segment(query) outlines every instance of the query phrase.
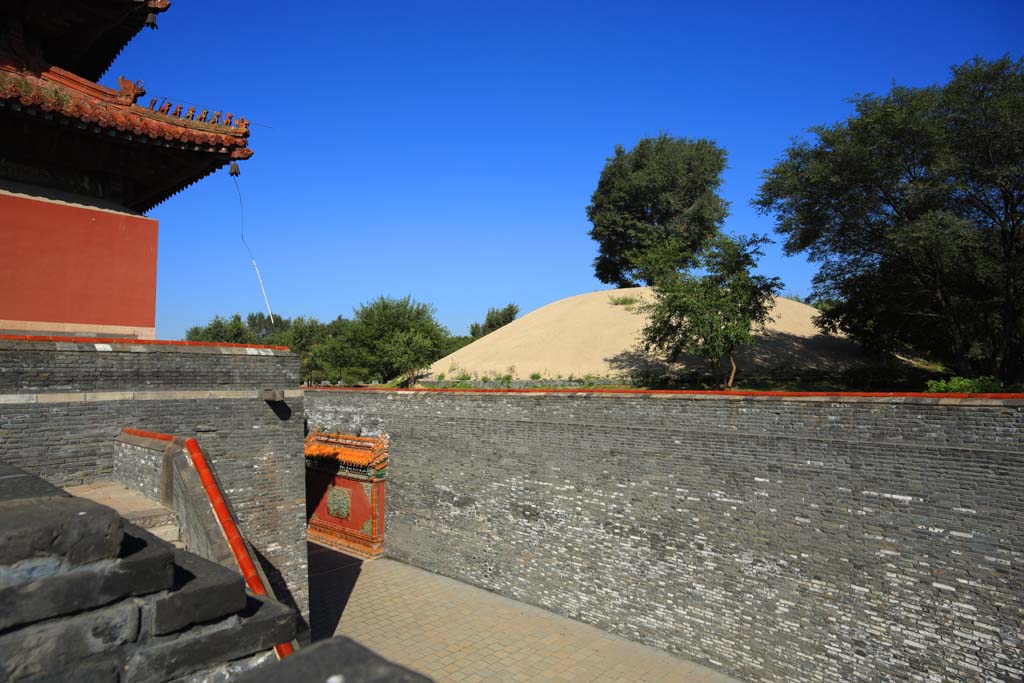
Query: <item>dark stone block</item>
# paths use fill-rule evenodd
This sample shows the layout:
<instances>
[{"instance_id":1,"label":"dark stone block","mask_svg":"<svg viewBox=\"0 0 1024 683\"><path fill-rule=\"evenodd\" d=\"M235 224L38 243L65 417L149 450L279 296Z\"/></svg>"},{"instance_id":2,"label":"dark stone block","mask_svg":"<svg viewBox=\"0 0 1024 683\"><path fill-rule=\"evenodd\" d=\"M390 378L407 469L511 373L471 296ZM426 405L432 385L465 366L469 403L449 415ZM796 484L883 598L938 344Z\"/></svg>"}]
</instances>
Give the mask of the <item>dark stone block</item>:
<instances>
[{"instance_id":1,"label":"dark stone block","mask_svg":"<svg viewBox=\"0 0 1024 683\"><path fill-rule=\"evenodd\" d=\"M122 680L126 683L146 683L163 681L207 668L217 664L246 656L292 640L296 635L298 614L276 601L247 596L247 604L239 614L216 624L197 626L179 633L151 639L128 660Z\"/></svg>"},{"instance_id":2,"label":"dark stone block","mask_svg":"<svg viewBox=\"0 0 1024 683\"><path fill-rule=\"evenodd\" d=\"M334 637L302 650L278 663L263 667L236 678L236 683L307 683L313 681L342 680L346 683L431 683L432 679L386 660L367 648L346 637Z\"/></svg>"},{"instance_id":3,"label":"dark stone block","mask_svg":"<svg viewBox=\"0 0 1024 683\"><path fill-rule=\"evenodd\" d=\"M120 554L116 562L100 561L65 569L58 558L46 558L21 564L26 565L8 570L5 584L0 590L0 605L5 606L0 613L0 630L101 606L130 595L141 595L165 590L172 585L174 548L142 530L130 527L124 537ZM26 580L18 581L20 573Z\"/></svg>"},{"instance_id":4,"label":"dark stone block","mask_svg":"<svg viewBox=\"0 0 1024 683\"><path fill-rule=\"evenodd\" d=\"M245 608L247 601L243 576L189 552L178 550L175 555L174 585L169 594L155 599L151 607L149 626L153 634L162 635L183 629L188 626L207 622L237 613Z\"/></svg>"},{"instance_id":5,"label":"dark stone block","mask_svg":"<svg viewBox=\"0 0 1024 683\"><path fill-rule=\"evenodd\" d=\"M63 557L68 564L80 564L116 557L121 547L123 537L122 518L110 508L82 498L53 496L42 498L28 498L0 503L0 565L9 565L23 560L51 556Z\"/></svg>"},{"instance_id":6,"label":"dark stone block","mask_svg":"<svg viewBox=\"0 0 1024 683\"><path fill-rule=\"evenodd\" d=\"M66 492L38 477L6 463L0 462L0 502L30 498L57 496L69 496Z\"/></svg>"},{"instance_id":7,"label":"dark stone block","mask_svg":"<svg viewBox=\"0 0 1024 683\"><path fill-rule=\"evenodd\" d=\"M102 661L109 661L110 652L136 639L139 628L139 608L134 602L127 602L68 618L49 621L18 629L0 636L0 680L13 682L48 677L52 680L79 680L74 673L83 661L107 655Z\"/></svg>"}]
</instances>

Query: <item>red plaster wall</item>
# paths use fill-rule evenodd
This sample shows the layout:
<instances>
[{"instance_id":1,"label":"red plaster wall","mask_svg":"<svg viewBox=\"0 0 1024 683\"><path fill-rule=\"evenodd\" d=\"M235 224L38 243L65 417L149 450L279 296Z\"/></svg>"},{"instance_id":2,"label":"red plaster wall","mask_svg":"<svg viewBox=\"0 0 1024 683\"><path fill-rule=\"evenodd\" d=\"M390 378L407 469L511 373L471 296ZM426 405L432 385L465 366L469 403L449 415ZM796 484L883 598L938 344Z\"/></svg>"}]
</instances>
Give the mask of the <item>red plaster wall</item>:
<instances>
[{"instance_id":1,"label":"red plaster wall","mask_svg":"<svg viewBox=\"0 0 1024 683\"><path fill-rule=\"evenodd\" d=\"M143 327L155 327L157 241L157 221L148 218L63 204L0 193L0 320L53 322Z\"/></svg>"}]
</instances>

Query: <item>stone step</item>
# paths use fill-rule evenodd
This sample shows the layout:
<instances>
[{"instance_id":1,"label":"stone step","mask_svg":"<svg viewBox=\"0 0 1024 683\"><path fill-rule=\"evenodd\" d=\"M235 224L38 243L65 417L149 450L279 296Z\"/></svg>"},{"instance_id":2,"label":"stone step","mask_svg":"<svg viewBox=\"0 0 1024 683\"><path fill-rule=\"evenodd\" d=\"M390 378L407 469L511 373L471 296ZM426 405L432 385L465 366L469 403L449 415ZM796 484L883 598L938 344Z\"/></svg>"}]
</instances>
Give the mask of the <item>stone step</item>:
<instances>
[{"instance_id":1,"label":"stone step","mask_svg":"<svg viewBox=\"0 0 1024 683\"><path fill-rule=\"evenodd\" d=\"M239 613L244 609L247 603L244 579L241 575L189 552L179 550L175 551L174 585L168 593L153 600L149 621L150 631L156 635L168 634L193 625L209 622Z\"/></svg>"},{"instance_id":2,"label":"stone step","mask_svg":"<svg viewBox=\"0 0 1024 683\"><path fill-rule=\"evenodd\" d=\"M146 529L156 537L168 542L177 547L183 547L180 543L180 529L177 523L170 523L162 525L148 528Z\"/></svg>"},{"instance_id":3,"label":"stone step","mask_svg":"<svg viewBox=\"0 0 1024 683\"><path fill-rule=\"evenodd\" d=\"M174 577L174 548L134 525L125 522L119 548L114 558L97 558L92 562L68 566L63 555L29 559L0 568L0 620L0 631L104 605L119 599L156 593L172 588ZM44 499L51 504L59 500L65 500L99 506L89 501L73 498L61 499Z\"/></svg>"},{"instance_id":4,"label":"stone step","mask_svg":"<svg viewBox=\"0 0 1024 683\"><path fill-rule=\"evenodd\" d=\"M159 502L125 486L118 481L100 481L89 484L69 487L65 490L72 495L89 499L112 508L129 521L144 529L154 529L171 525L178 526L178 520L174 510L164 506Z\"/></svg>"},{"instance_id":5,"label":"stone step","mask_svg":"<svg viewBox=\"0 0 1024 683\"><path fill-rule=\"evenodd\" d=\"M182 631L152 638L124 663L120 680L124 683L169 680L270 649L275 645L291 641L295 637L299 618L295 611L275 601L247 595L245 605L237 615L211 623L193 626Z\"/></svg>"}]
</instances>

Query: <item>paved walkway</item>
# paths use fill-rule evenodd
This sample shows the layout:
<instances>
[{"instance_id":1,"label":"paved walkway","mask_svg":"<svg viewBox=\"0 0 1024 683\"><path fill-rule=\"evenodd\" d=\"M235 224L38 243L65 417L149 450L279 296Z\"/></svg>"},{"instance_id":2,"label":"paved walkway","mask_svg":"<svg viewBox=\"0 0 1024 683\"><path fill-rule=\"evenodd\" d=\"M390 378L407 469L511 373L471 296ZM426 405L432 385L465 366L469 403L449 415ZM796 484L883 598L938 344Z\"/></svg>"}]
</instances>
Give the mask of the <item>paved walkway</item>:
<instances>
[{"instance_id":1,"label":"paved walkway","mask_svg":"<svg viewBox=\"0 0 1024 683\"><path fill-rule=\"evenodd\" d=\"M312 636L314 640L336 634L349 636L389 659L434 678L437 683L461 682L614 682L739 683L724 675L658 650L604 632L596 628L395 561L385 559L363 562L311 543L309 557Z\"/></svg>"}]
</instances>

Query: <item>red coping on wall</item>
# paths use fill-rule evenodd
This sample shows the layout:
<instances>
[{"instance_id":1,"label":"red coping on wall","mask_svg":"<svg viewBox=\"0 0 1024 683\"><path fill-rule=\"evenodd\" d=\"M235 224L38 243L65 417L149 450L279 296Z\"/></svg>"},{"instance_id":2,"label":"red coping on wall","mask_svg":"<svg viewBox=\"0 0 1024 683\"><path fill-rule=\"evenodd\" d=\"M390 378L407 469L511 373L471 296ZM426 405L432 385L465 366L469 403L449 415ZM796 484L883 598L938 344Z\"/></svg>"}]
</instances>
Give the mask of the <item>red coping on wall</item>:
<instances>
[{"instance_id":1,"label":"red coping on wall","mask_svg":"<svg viewBox=\"0 0 1024 683\"><path fill-rule=\"evenodd\" d=\"M997 399L1024 400L1024 393L938 393L916 392L857 392L791 391L723 390L659 390L637 389L579 388L548 389L544 388L400 388L378 387L328 387L303 385L301 389L309 391L348 391L352 392L369 391L411 393L480 393L503 394L616 394L639 395L696 395L734 397L806 397L871 398L982 399Z\"/></svg>"},{"instance_id":2,"label":"red coping on wall","mask_svg":"<svg viewBox=\"0 0 1024 683\"><path fill-rule=\"evenodd\" d=\"M38 342L93 343L179 346L248 348L290 351L288 346L261 345L218 342L185 341L177 340L147 340L127 338L84 337L64 336L47 336L19 335L1 334L0 340Z\"/></svg>"},{"instance_id":3,"label":"red coping on wall","mask_svg":"<svg viewBox=\"0 0 1024 683\"><path fill-rule=\"evenodd\" d=\"M198 442L193 438L188 438L185 445L215 514L248 587L255 595L266 596L268 592L263 583L241 535L237 527ZM146 431L132 428L123 428L122 433L135 436L163 441L173 441L174 435ZM273 647L278 659L282 659L294 653L291 643L282 643Z\"/></svg>"}]
</instances>

